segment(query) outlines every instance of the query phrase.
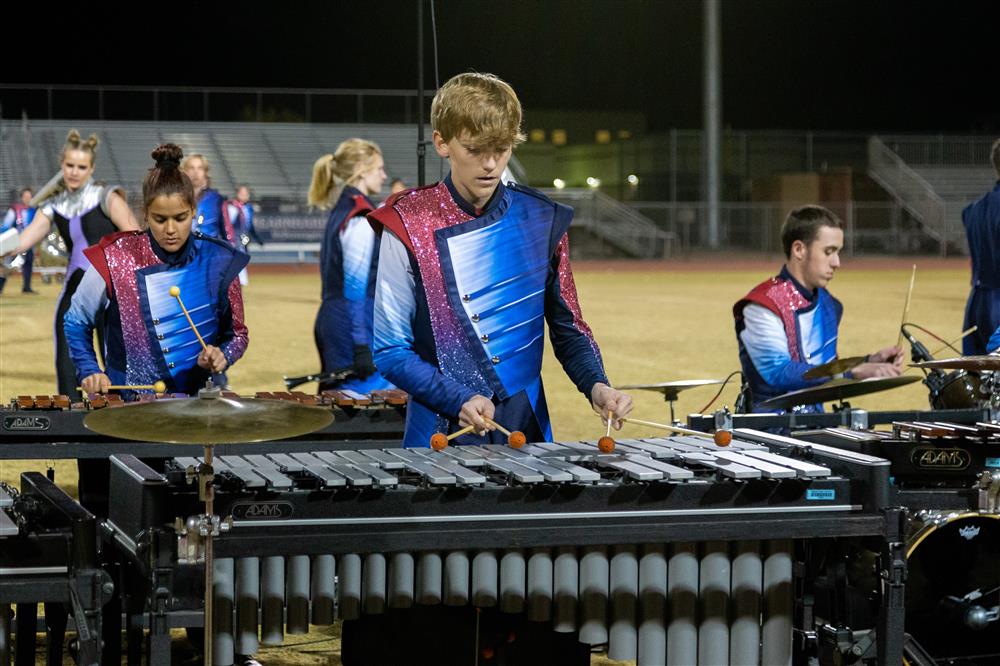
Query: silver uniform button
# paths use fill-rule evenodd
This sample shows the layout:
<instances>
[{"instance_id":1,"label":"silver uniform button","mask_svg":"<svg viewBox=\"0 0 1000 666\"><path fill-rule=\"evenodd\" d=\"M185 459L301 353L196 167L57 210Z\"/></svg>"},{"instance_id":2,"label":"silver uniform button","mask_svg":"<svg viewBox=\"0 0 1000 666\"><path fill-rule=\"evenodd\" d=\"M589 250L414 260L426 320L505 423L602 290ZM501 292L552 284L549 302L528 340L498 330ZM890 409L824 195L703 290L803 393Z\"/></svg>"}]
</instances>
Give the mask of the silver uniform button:
<instances>
[{"instance_id":1,"label":"silver uniform button","mask_svg":"<svg viewBox=\"0 0 1000 666\"><path fill-rule=\"evenodd\" d=\"M162 341L164 339L164 335L162 334L157 334L157 339Z\"/></svg>"},{"instance_id":2,"label":"silver uniform button","mask_svg":"<svg viewBox=\"0 0 1000 666\"><path fill-rule=\"evenodd\" d=\"M490 359L494 365L499 364L501 360L499 356L494 356Z\"/></svg>"},{"instance_id":3,"label":"silver uniform button","mask_svg":"<svg viewBox=\"0 0 1000 666\"><path fill-rule=\"evenodd\" d=\"M473 314L471 317L472 322L479 322L480 318L478 314Z\"/></svg>"},{"instance_id":4,"label":"silver uniform button","mask_svg":"<svg viewBox=\"0 0 1000 666\"><path fill-rule=\"evenodd\" d=\"M165 354L170 352L170 349L165 347L162 351L165 353Z\"/></svg>"},{"instance_id":5,"label":"silver uniform button","mask_svg":"<svg viewBox=\"0 0 1000 666\"><path fill-rule=\"evenodd\" d=\"M488 342L489 340L489 335L487 334L483 334L481 337L482 342Z\"/></svg>"},{"instance_id":6,"label":"silver uniform button","mask_svg":"<svg viewBox=\"0 0 1000 666\"><path fill-rule=\"evenodd\" d=\"M160 320L158 319L153 319L153 323L154 325L158 325L160 324Z\"/></svg>"},{"instance_id":7,"label":"silver uniform button","mask_svg":"<svg viewBox=\"0 0 1000 666\"><path fill-rule=\"evenodd\" d=\"M168 363L168 367L171 369L172 369L176 366L175 365L172 361L171 363Z\"/></svg>"},{"instance_id":8,"label":"silver uniform button","mask_svg":"<svg viewBox=\"0 0 1000 666\"><path fill-rule=\"evenodd\" d=\"M464 302L468 302L471 301L471 298L469 294L465 294L461 297Z\"/></svg>"}]
</instances>

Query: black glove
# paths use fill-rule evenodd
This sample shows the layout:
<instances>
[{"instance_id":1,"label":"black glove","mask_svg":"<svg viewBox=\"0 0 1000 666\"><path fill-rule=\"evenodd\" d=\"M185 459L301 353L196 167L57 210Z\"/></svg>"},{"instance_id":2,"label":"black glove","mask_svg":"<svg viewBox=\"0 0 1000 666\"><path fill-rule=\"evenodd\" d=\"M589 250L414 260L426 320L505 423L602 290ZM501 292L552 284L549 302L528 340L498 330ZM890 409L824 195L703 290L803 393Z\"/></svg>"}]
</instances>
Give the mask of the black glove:
<instances>
[{"instance_id":1,"label":"black glove","mask_svg":"<svg viewBox=\"0 0 1000 666\"><path fill-rule=\"evenodd\" d=\"M371 350L368 345L354 345L353 366L355 374L361 378L365 378L375 373L376 368L373 362Z\"/></svg>"}]
</instances>

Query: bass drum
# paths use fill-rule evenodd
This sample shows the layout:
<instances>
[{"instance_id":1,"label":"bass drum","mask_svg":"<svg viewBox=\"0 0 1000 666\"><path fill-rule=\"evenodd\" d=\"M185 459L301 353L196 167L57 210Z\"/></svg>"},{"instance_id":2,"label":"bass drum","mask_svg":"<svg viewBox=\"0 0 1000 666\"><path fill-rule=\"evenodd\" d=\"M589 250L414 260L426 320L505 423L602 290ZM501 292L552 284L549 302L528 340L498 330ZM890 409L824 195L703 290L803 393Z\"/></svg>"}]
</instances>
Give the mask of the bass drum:
<instances>
[{"instance_id":1,"label":"bass drum","mask_svg":"<svg viewBox=\"0 0 1000 666\"><path fill-rule=\"evenodd\" d=\"M1000 604L1000 515L969 513L939 514L916 515L911 523L911 534L907 544L908 573L906 580L906 630L940 664L1000 664L1000 622L989 622L986 613Z\"/></svg>"},{"instance_id":2,"label":"bass drum","mask_svg":"<svg viewBox=\"0 0 1000 666\"><path fill-rule=\"evenodd\" d=\"M940 387L929 383L930 393L930 404L933 409L957 409L978 408L982 403L983 397L980 391L981 377L977 374L961 370L948 373L940 381Z\"/></svg>"}]
</instances>

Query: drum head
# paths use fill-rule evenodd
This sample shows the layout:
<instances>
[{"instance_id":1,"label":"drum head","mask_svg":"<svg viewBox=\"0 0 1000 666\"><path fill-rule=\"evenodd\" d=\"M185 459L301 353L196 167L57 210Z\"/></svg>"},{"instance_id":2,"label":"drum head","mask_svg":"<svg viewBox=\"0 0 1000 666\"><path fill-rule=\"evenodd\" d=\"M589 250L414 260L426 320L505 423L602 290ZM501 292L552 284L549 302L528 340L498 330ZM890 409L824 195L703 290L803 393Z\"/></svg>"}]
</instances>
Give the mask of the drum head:
<instances>
[{"instance_id":1,"label":"drum head","mask_svg":"<svg viewBox=\"0 0 1000 666\"><path fill-rule=\"evenodd\" d=\"M1000 603L1000 516L964 514L926 525L911 538L907 548L908 572L906 583L906 630L938 661L954 659L956 663L1000 663L1000 623L993 622L974 629L976 606L988 611ZM978 591L985 596L963 603L959 601Z\"/></svg>"}]
</instances>

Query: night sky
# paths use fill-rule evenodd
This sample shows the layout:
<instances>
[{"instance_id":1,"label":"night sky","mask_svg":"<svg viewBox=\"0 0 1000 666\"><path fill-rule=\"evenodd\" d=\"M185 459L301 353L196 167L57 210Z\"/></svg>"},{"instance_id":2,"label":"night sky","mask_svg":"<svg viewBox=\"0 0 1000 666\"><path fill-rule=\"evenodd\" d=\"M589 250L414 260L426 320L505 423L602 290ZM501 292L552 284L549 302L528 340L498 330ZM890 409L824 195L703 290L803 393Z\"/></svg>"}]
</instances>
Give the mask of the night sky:
<instances>
[{"instance_id":1,"label":"night sky","mask_svg":"<svg viewBox=\"0 0 1000 666\"><path fill-rule=\"evenodd\" d=\"M996 71L1000 41L1000 2L868 2L796 0L728 0L722 6L724 124L739 129L994 131L1000 129ZM185 18L152 19L104 10L88 19L48 21L31 48L15 49L7 37L0 67L0 82L272 86L347 88L414 88L416 84L416 0L368 0L364 2L274 2L234 16L207 2ZM572 108L644 111L651 130L701 126L701 3L693 1L614 0L518 0L496 3L467 0L436 0L440 80L467 69L493 72L513 83L527 109ZM429 0L425 0L426 86L435 86ZM146 3L142 11L171 15L169 3Z\"/></svg>"}]
</instances>

